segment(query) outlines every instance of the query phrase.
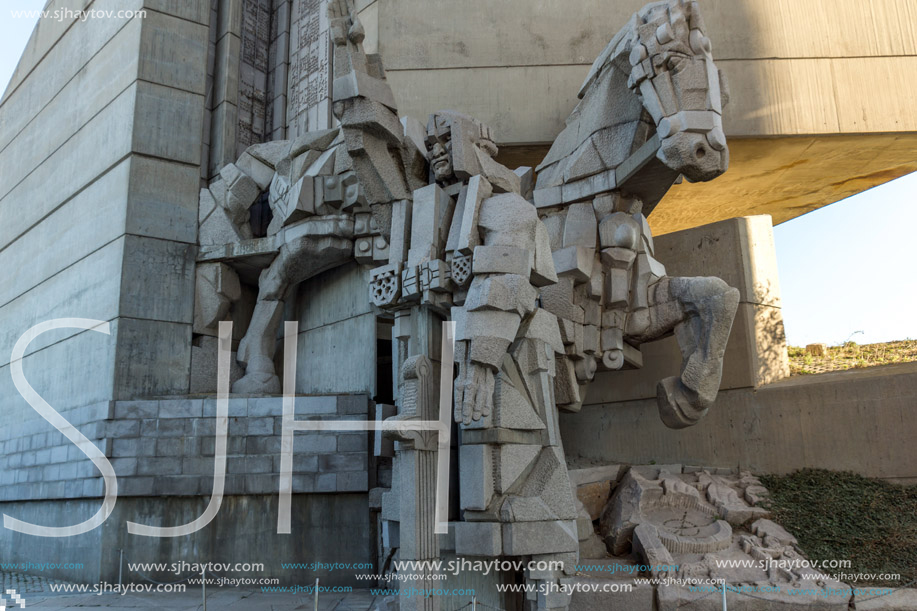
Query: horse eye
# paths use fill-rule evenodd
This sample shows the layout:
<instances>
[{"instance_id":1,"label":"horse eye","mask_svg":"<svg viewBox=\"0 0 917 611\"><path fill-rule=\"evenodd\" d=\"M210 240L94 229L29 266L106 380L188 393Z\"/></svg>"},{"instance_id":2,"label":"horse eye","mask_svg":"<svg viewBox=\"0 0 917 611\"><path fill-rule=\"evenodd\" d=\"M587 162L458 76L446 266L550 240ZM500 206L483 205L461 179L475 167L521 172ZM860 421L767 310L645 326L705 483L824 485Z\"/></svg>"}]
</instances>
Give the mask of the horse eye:
<instances>
[{"instance_id":1,"label":"horse eye","mask_svg":"<svg viewBox=\"0 0 917 611\"><path fill-rule=\"evenodd\" d=\"M668 69L678 73L684 66L685 60L683 57L677 56L672 56L667 59L666 65Z\"/></svg>"}]
</instances>

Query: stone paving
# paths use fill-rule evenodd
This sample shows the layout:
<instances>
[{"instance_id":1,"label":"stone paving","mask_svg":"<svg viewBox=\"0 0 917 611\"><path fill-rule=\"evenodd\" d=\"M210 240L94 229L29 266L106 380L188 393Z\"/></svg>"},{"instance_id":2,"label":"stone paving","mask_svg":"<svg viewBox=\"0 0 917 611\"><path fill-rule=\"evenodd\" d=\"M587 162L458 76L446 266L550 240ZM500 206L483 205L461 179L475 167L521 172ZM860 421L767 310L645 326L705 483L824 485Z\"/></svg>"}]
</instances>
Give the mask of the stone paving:
<instances>
[{"instance_id":1,"label":"stone paving","mask_svg":"<svg viewBox=\"0 0 917 611\"><path fill-rule=\"evenodd\" d=\"M49 584L67 583L62 581L48 578L42 576L30 575L6 571L0 571L0 595L11 589L20 594L39 594L46 595L51 594Z\"/></svg>"},{"instance_id":2,"label":"stone paving","mask_svg":"<svg viewBox=\"0 0 917 611\"><path fill-rule=\"evenodd\" d=\"M3 593L13 589L20 595L28 608L71 610L91 608L102 608L112 611L124 611L140 609L157 609L165 611L199 611L204 608L201 587L190 587L184 592L160 592L119 594L58 594L50 591L49 584L67 583L42 577L6 572L0 572ZM207 592L207 609L258 610L283 611L298 609L314 610L314 598L312 594L298 593L266 593L250 589L208 587ZM369 611L382 599L366 590L356 590L348 593L320 593L318 611ZM20 607L10 605L10 596L6 594L7 608L12 609Z\"/></svg>"}]
</instances>

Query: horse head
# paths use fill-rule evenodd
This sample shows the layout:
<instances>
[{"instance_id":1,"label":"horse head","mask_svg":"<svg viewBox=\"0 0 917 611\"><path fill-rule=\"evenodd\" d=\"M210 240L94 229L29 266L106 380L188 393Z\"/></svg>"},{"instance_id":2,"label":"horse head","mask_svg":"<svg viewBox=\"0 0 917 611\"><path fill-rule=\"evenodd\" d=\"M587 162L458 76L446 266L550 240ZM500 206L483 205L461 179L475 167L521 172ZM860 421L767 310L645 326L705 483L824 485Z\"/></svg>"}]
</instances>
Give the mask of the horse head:
<instances>
[{"instance_id":1,"label":"horse head","mask_svg":"<svg viewBox=\"0 0 917 611\"><path fill-rule=\"evenodd\" d=\"M719 69L715 66L711 53L711 45L696 1L669 0L648 5L636 15L632 22L631 36L626 37L629 43L628 65L618 67L629 68L627 85L641 99L643 106L652 118L661 143L657 156L662 162L691 181L708 181L722 174L728 167L728 150L722 124L722 107L728 99Z\"/></svg>"}]
</instances>

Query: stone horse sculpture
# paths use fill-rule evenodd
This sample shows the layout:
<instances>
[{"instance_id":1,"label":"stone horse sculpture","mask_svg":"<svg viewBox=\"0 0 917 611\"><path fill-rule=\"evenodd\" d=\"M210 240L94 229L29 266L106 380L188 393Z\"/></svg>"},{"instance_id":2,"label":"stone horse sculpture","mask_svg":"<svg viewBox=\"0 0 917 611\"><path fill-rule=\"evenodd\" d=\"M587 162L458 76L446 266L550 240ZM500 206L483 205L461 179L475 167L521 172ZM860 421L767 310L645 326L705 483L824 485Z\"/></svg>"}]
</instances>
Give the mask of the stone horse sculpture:
<instances>
[{"instance_id":1,"label":"stone horse sculpture","mask_svg":"<svg viewBox=\"0 0 917 611\"><path fill-rule=\"evenodd\" d=\"M653 239L645 217L680 175L691 181L709 181L727 170L728 150L722 126L722 108L727 99L721 73L712 60L710 43L696 1L668 0L647 5L633 17L596 59L579 93L580 100L539 169L533 198L550 236L558 283L542 290L542 306L559 317L566 354L558 363L555 398L559 407L578 412L584 391L597 369L618 370L627 362L639 365L638 345L675 332L683 357L681 376L660 380L656 397L663 422L672 429L696 424L714 400L720 384L724 351L738 303L738 291L716 277L670 278L653 255Z\"/></svg>"}]
</instances>

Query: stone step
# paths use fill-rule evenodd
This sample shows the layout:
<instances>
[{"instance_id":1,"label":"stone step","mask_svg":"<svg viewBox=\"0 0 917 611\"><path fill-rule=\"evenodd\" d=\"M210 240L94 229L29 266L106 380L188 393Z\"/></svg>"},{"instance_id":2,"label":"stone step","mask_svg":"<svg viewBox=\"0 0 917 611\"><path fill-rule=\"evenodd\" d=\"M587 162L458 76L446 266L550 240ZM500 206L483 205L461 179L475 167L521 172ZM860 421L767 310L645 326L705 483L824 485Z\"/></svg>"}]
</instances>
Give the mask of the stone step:
<instances>
[{"instance_id":1,"label":"stone step","mask_svg":"<svg viewBox=\"0 0 917 611\"><path fill-rule=\"evenodd\" d=\"M656 611L654 585L637 585L633 583L633 579L611 579L585 575L574 578L574 591L568 611Z\"/></svg>"}]
</instances>

